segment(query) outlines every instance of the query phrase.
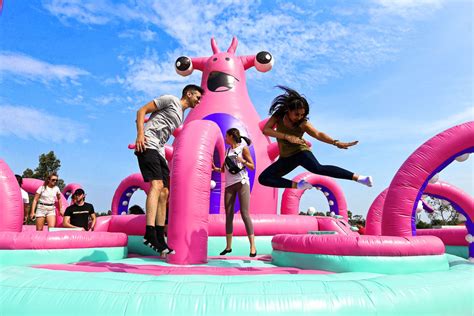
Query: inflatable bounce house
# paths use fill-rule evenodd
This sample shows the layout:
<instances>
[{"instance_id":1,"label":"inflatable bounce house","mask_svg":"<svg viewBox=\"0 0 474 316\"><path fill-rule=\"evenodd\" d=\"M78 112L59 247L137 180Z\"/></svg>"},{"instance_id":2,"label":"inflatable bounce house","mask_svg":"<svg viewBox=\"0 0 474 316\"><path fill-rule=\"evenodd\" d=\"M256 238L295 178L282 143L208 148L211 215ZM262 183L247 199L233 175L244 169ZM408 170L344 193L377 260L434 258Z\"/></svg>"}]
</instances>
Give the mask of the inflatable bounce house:
<instances>
[{"instance_id":1,"label":"inflatable bounce house","mask_svg":"<svg viewBox=\"0 0 474 316\"><path fill-rule=\"evenodd\" d=\"M453 186L441 182L429 184L430 180L457 157L471 153L474 147L474 121L450 128L424 143L403 164L387 189L376 198L369 212L368 236L352 231L347 221L347 204L342 190L333 179L305 172L293 180L307 179L326 197L330 210L339 217L299 216L299 204L303 191L292 189L284 190L278 215L278 190L260 185L257 180L260 173L278 157L278 146L260 132L266 120L260 119L248 95L245 74L250 67L265 73L273 67L273 57L268 51L249 56L236 56L238 42L235 37L227 51L220 51L215 40L211 40L212 55L208 57L179 57L175 64L178 74L186 76L196 69L202 72L202 86L205 90L200 106L190 112L181 128L176 129L174 142L165 149L171 172L168 243L177 252L162 259L140 243L145 229L145 215L127 215L130 198L136 191L149 189L140 174L133 174L120 183L111 202L113 215L99 217L94 232L64 230L37 232L22 227L22 206L20 190L12 172L5 161L0 160L0 315L54 313L58 314L129 315L297 315L308 314L361 315L408 314L473 315L474 267L469 260L474 257L472 240L473 199ZM211 170L212 163L220 166L225 154L224 132L233 126L253 140L249 150L257 168L249 173L251 190L250 212L254 226L259 256L249 259L245 229L239 215L234 220L234 239L232 256L217 256L225 243L225 218L223 208L224 176ZM445 198L466 217L466 228L453 232L415 231L414 220L422 194ZM470 248L463 259L459 250L448 251L446 245ZM26 181L24 187L32 194L40 184ZM239 213L239 203L234 210Z\"/></svg>"}]
</instances>

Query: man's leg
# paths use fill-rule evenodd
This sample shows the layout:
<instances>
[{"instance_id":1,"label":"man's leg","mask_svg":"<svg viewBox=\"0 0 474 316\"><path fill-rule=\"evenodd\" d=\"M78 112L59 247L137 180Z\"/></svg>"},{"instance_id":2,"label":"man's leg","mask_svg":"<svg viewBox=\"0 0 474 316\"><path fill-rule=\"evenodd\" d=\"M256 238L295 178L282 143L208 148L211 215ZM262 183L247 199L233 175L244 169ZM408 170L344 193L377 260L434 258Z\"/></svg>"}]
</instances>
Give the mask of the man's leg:
<instances>
[{"instance_id":1,"label":"man's leg","mask_svg":"<svg viewBox=\"0 0 474 316\"><path fill-rule=\"evenodd\" d=\"M161 253L166 247L166 246L159 242L155 230L155 222L157 218L157 213L159 198L163 189L163 180L150 180L150 189L147 195L146 204L146 230L144 238L144 244L148 246Z\"/></svg>"},{"instance_id":2,"label":"man's leg","mask_svg":"<svg viewBox=\"0 0 474 316\"><path fill-rule=\"evenodd\" d=\"M156 220L156 227L155 225L157 239L159 243L163 245L166 249L168 254L173 254L174 252L167 244L164 237L165 222L166 216L166 207L169 194L169 189L165 186L161 191L158 202L158 206Z\"/></svg>"},{"instance_id":3,"label":"man's leg","mask_svg":"<svg viewBox=\"0 0 474 316\"><path fill-rule=\"evenodd\" d=\"M166 207L167 201L169 194L169 189L165 187L161 190L159 197L158 198L158 204L156 220L155 222L156 226L165 226L166 212Z\"/></svg>"}]
</instances>

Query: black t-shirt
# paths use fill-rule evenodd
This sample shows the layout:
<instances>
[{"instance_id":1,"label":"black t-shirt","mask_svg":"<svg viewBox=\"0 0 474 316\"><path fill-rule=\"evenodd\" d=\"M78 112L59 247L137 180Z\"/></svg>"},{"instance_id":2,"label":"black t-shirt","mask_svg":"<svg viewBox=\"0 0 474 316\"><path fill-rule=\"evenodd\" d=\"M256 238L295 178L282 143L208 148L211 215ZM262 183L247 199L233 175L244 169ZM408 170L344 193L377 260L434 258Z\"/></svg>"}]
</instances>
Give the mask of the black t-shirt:
<instances>
[{"instance_id":1,"label":"black t-shirt","mask_svg":"<svg viewBox=\"0 0 474 316\"><path fill-rule=\"evenodd\" d=\"M83 227L86 230L88 230L88 226L89 218L90 215L94 214L94 209L92 204L86 202L81 206L74 204L66 208L64 216L70 216L70 223L75 226L79 227Z\"/></svg>"}]
</instances>

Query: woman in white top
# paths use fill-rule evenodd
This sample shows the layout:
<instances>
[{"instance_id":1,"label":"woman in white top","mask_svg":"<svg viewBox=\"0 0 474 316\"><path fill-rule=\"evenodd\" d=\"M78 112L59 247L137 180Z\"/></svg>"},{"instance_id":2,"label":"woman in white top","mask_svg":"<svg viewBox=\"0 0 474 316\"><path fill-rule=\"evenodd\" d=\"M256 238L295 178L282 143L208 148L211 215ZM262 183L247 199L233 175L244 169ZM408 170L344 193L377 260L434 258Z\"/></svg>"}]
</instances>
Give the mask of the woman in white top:
<instances>
[{"instance_id":1,"label":"woman in white top","mask_svg":"<svg viewBox=\"0 0 474 316\"><path fill-rule=\"evenodd\" d=\"M38 188L34 197L30 213L30 218L32 219L36 216L36 231L42 231L44 226L45 218L49 227L54 227L56 220L56 214L55 201L58 200L58 206L60 211L62 210L61 199L60 197L61 193L57 185L58 177L56 173L52 173L45 180L43 185Z\"/></svg>"},{"instance_id":2,"label":"woman in white top","mask_svg":"<svg viewBox=\"0 0 474 316\"><path fill-rule=\"evenodd\" d=\"M253 226L249 213L250 195L250 182L246 168L254 170L254 164L248 147L251 143L250 139L240 135L239 129L231 128L226 133L225 142L230 146L226 153L226 158L225 162L220 168L213 166L213 171L225 172L225 180L226 184L225 191L226 229L226 248L219 254L222 255L232 252L232 239L233 229L234 207L237 194L238 194L240 203L240 213L245 225L250 244L250 257L255 257L257 253L255 244Z\"/></svg>"}]
</instances>

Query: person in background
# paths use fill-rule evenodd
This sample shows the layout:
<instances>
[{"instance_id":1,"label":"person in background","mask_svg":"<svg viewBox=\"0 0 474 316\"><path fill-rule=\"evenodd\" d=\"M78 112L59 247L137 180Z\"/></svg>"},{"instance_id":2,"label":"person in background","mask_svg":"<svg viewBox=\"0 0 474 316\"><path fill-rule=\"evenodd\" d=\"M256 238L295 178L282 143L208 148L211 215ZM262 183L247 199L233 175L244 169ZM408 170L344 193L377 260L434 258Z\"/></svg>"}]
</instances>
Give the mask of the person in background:
<instances>
[{"instance_id":1,"label":"person in background","mask_svg":"<svg viewBox=\"0 0 474 316\"><path fill-rule=\"evenodd\" d=\"M24 219L23 224L26 224L28 219L28 215L29 199L28 193L22 188L23 180L21 176L17 174L15 176L18 183L20 187L22 198L23 203L23 207L24 213L23 211L24 217L23 216Z\"/></svg>"},{"instance_id":2,"label":"person in background","mask_svg":"<svg viewBox=\"0 0 474 316\"><path fill-rule=\"evenodd\" d=\"M93 205L89 203L85 202L85 193L83 189L79 188L74 192L72 196L73 204L66 208L64 216L63 226L67 228L82 228L87 231L89 230L93 231L95 226L96 220L96 216ZM89 218L91 223L89 224Z\"/></svg>"},{"instance_id":3,"label":"person in background","mask_svg":"<svg viewBox=\"0 0 474 316\"><path fill-rule=\"evenodd\" d=\"M56 214L55 201L57 200L61 216L63 215L62 210L61 193L57 185L58 179L58 175L55 173L51 173L45 180L42 186L39 187L35 194L30 212L30 218L33 220L36 216L36 231L42 231L44 224L46 218L48 227L54 227L56 223Z\"/></svg>"},{"instance_id":4,"label":"person in background","mask_svg":"<svg viewBox=\"0 0 474 316\"><path fill-rule=\"evenodd\" d=\"M144 211L143 208L138 205L134 205L129 208L129 214L134 215L141 215L146 213Z\"/></svg>"}]
</instances>

